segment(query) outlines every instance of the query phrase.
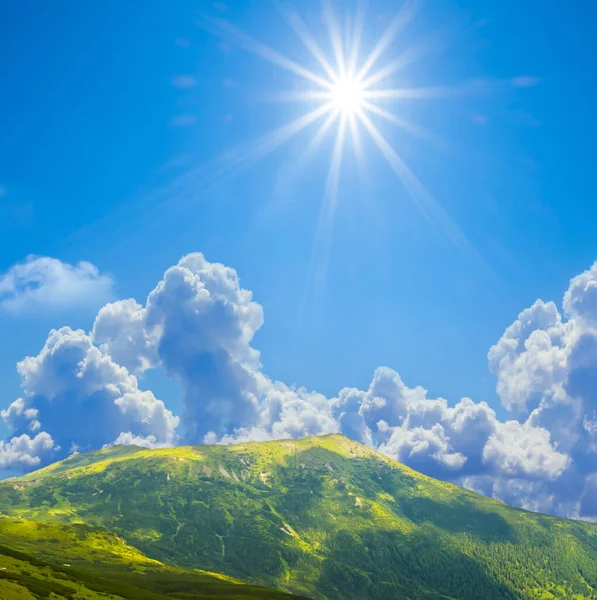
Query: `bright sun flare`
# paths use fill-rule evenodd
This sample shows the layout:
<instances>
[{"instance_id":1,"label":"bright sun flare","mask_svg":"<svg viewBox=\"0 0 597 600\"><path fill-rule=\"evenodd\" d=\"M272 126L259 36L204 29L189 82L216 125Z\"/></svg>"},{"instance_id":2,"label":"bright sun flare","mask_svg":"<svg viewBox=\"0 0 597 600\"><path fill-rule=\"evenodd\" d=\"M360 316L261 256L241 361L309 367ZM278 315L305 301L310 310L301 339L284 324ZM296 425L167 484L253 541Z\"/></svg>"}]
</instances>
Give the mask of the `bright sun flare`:
<instances>
[{"instance_id":1,"label":"bright sun flare","mask_svg":"<svg viewBox=\"0 0 597 600\"><path fill-rule=\"evenodd\" d=\"M364 99L363 94L364 90L358 81L353 78L348 77L337 82L330 93L330 97L335 109L339 109L344 113L350 115L355 113L362 108Z\"/></svg>"},{"instance_id":2,"label":"bright sun flare","mask_svg":"<svg viewBox=\"0 0 597 600\"><path fill-rule=\"evenodd\" d=\"M434 44L417 43L382 63L382 56L387 53L393 42L415 17L416 0L405 0L399 11L368 53L361 53L365 17L364 10L365 2L356 1L357 12L347 17L345 29L340 27L332 9L331 0L322 0L324 24L328 31L330 50L324 51L296 10L284 8L283 0L278 3L286 20L317 64L316 70L288 58L273 48L246 34L226 20L205 17L199 23L203 28L299 77L302 85L290 91L279 91L275 98L281 102L293 102L311 105L310 110L293 121L251 143L245 154L239 154L227 160L241 166L270 152L310 126L321 123L297 164L304 165L329 132L335 129L336 140L332 154L326 189L326 202L336 203L328 196L336 194L343 153L349 139L358 161L362 160L362 133L368 134L379 148L391 167L401 179L411 196L419 196L418 201L432 202L422 185L380 130L378 122L384 121L413 135L430 138L424 129L397 116L391 109L392 103L398 101L435 98L442 95L445 88L395 88L387 85L394 75L435 49ZM426 212L437 210L427 207ZM233 164L223 170L235 168Z\"/></svg>"},{"instance_id":3,"label":"bright sun flare","mask_svg":"<svg viewBox=\"0 0 597 600\"><path fill-rule=\"evenodd\" d=\"M316 70L290 59L271 47L247 35L227 21L205 17L199 24L205 29L299 77L300 89L277 92L276 99L281 102L294 102L310 107L303 115L254 141L243 151L226 155L224 164L218 166L221 174L244 166L275 149L312 125L320 123L303 152L293 163L294 173L305 167L328 133L335 130L335 139L332 150L315 244L325 246L323 253L329 253L332 224L337 203L342 160L349 141L359 165L364 166L362 140L363 132L371 138L422 212L455 246L470 249L470 244L381 131L379 124L392 125L409 134L429 140L434 137L431 133L392 112L392 104L398 101L428 99L454 95L456 87L393 87L388 84L392 77L425 55L437 50L436 43L422 41L393 54L389 60L381 60L398 36L414 18L417 0L405 0L400 10L367 54L360 54L364 28L364 2L357 1L357 12L346 19L346 29L340 28L331 7L331 0L323 0L323 21L329 33L330 51L324 51L297 12L291 9L285 9L282 0L278 4L282 9L283 15L318 65Z\"/></svg>"}]
</instances>

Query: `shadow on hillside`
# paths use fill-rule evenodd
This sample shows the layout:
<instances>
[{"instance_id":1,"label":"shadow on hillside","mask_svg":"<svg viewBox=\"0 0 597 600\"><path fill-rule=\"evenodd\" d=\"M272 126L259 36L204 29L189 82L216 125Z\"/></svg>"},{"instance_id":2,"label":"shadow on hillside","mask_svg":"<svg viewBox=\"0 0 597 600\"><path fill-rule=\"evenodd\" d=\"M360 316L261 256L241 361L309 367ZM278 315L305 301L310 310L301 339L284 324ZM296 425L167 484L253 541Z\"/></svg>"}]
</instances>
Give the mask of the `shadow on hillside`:
<instances>
[{"instance_id":1,"label":"shadow on hillside","mask_svg":"<svg viewBox=\"0 0 597 600\"><path fill-rule=\"evenodd\" d=\"M428 523L450 533L466 533L477 539L487 542L496 541L503 542L507 541L516 542L516 537L511 526L501 515L481 510L473 503L466 499L455 501L439 501L426 497L416 497L400 499L400 512L416 524L421 525Z\"/></svg>"},{"instance_id":2,"label":"shadow on hillside","mask_svg":"<svg viewBox=\"0 0 597 600\"><path fill-rule=\"evenodd\" d=\"M329 542L316 588L332 600L349 597L353 600L394 600L398 598L416 598L420 600L516 600L519 596L489 575L482 564L460 552L444 548L439 541L424 535L402 536L391 531L370 532L360 536L348 531L338 531Z\"/></svg>"}]
</instances>

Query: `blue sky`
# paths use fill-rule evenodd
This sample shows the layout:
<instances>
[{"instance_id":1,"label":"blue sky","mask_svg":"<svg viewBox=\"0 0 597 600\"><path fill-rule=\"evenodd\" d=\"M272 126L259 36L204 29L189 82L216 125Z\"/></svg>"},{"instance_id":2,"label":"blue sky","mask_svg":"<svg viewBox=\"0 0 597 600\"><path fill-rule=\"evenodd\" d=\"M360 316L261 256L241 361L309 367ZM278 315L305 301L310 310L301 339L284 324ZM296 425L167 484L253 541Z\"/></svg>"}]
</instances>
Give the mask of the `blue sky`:
<instances>
[{"instance_id":1,"label":"blue sky","mask_svg":"<svg viewBox=\"0 0 597 600\"><path fill-rule=\"evenodd\" d=\"M235 268L242 285L263 308L264 320L250 344L260 352L263 369L272 380L301 385L333 399L344 386L366 390L377 366L395 368L408 386L424 385L431 398L444 397L453 405L464 396L488 403L503 420L506 401L496 393L496 376L488 370L487 353L521 311L539 299L560 303L571 278L590 268L597 255L592 167L595 163L596 43L591 27L594 9L574 2L563 8L541 2L446 0L422 3L412 24L387 49L379 61L382 66L419 40L440 39L441 48L396 75L399 86L464 86L478 80L485 83L473 93L386 104L393 113L431 131L435 141L422 140L380 120L375 122L470 244L455 249L444 231L433 228L364 130L362 148L367 164L362 177L347 142L324 284L314 286L309 274L334 137L329 135L300 174L290 178L289 169L316 132L313 126L272 152L231 173L214 177L224 155L307 112L304 103L274 103L271 96L297 85L297 77L199 26L200 18L223 19L310 69L318 67L273 3L256 1L147 3L133 6L110 0L96 6L66 1L58 9L25 0L0 6L0 274L32 255L51 257L71 266L86 260L113 281L67 301L27 310L0 312L0 388L4 407L23 394L15 363L39 352L50 329L65 325L90 331L98 309L107 301L134 297L141 305L167 269L188 253L203 252L207 260ZM177 415L184 411L183 390L188 381L164 370L145 373L143 383ZM400 6L394 1L370 0L363 47L372 47ZM300 15L327 49L318 1L300 2ZM340 20L353 11L343 2L335 7Z\"/></svg>"}]
</instances>

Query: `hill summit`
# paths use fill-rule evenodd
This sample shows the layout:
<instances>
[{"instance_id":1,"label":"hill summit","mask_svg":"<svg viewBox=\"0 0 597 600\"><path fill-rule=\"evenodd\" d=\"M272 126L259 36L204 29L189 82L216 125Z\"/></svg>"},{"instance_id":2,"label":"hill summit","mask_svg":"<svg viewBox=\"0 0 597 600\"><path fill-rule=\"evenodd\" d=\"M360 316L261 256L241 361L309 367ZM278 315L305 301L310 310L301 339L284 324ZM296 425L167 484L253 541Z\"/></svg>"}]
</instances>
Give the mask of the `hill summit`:
<instances>
[{"instance_id":1,"label":"hill summit","mask_svg":"<svg viewBox=\"0 0 597 600\"><path fill-rule=\"evenodd\" d=\"M179 568L204 570L306 596L330 600L467 599L576 598L597 599L597 526L531 513L423 475L341 435L329 436L225 446L195 446L150 450L132 446L117 446L74 456L24 477L0 482L0 510L5 517L60 524L83 524L106 529L149 558Z\"/></svg>"}]
</instances>

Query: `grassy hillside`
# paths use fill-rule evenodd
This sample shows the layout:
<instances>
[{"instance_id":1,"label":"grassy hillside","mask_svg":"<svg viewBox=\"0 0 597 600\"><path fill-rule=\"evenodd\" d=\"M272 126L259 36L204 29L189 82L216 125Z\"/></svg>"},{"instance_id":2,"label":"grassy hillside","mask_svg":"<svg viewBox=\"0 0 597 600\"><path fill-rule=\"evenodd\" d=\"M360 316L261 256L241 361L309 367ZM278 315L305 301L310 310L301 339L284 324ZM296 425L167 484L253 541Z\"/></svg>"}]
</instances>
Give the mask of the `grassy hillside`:
<instances>
[{"instance_id":1,"label":"grassy hillside","mask_svg":"<svg viewBox=\"0 0 597 600\"><path fill-rule=\"evenodd\" d=\"M216 600L284 600L291 598L284 594L244 584L233 579L210 573L167 566L146 557L119 537L104 530L86 525L69 525L0 519L0 599L5 600L36 600L40 598L78 600L170 600L175 599Z\"/></svg>"},{"instance_id":2,"label":"grassy hillside","mask_svg":"<svg viewBox=\"0 0 597 600\"><path fill-rule=\"evenodd\" d=\"M76 456L26 476L0 483L0 512L7 517L66 524L83 523L105 527L152 559L190 569L198 568L318 598L366 600L425 599L597 599L597 526L530 513L429 478L339 435L298 440L248 444L226 447L186 447L158 450L121 446Z\"/></svg>"}]
</instances>

